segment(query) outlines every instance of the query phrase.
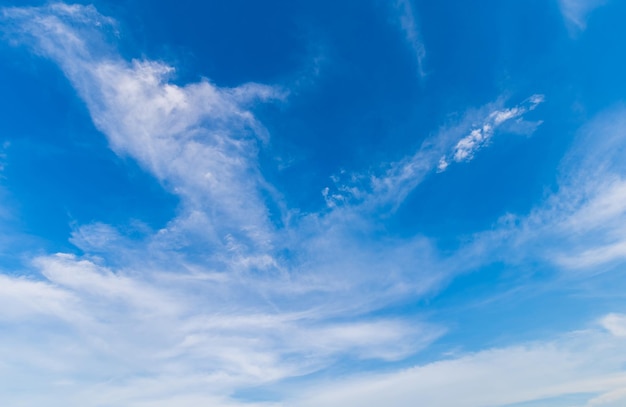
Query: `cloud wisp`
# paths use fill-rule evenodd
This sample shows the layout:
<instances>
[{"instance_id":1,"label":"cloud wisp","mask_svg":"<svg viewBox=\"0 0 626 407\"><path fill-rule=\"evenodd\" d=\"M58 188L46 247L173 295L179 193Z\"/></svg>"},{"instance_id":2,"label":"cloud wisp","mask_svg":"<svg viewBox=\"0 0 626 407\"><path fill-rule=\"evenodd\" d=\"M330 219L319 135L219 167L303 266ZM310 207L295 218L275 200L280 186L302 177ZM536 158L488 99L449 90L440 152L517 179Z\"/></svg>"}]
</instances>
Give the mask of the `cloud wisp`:
<instances>
[{"instance_id":1,"label":"cloud wisp","mask_svg":"<svg viewBox=\"0 0 626 407\"><path fill-rule=\"evenodd\" d=\"M451 162L467 162L472 160L478 151L488 145L497 130L501 127L513 122L519 125L522 121L522 116L528 112L533 110L544 101L544 95L533 95L521 104L512 108L494 110L483 120L482 124L472 129L469 134L457 142L451 153L446 156L441 157L436 169L440 172L446 171ZM509 127L509 131L515 131L515 124ZM532 130L541 123L533 123Z\"/></svg>"},{"instance_id":2,"label":"cloud wisp","mask_svg":"<svg viewBox=\"0 0 626 407\"><path fill-rule=\"evenodd\" d=\"M424 67L426 56L426 49L420 34L418 23L414 8L409 0L397 0L395 5L399 13L399 21L400 27L404 33L407 42L411 48L416 58L417 68L419 78L422 79L427 76Z\"/></svg>"},{"instance_id":3,"label":"cloud wisp","mask_svg":"<svg viewBox=\"0 0 626 407\"><path fill-rule=\"evenodd\" d=\"M564 18L570 24L578 30L584 30L586 26L588 15L597 8L606 4L608 0L559 0L559 5Z\"/></svg>"},{"instance_id":4,"label":"cloud wisp","mask_svg":"<svg viewBox=\"0 0 626 407\"><path fill-rule=\"evenodd\" d=\"M623 315L607 315L598 326L583 331L571 332L552 341L529 343L503 348L495 348L394 373L368 376L351 379L342 382L323 384L305 397L292 403L296 406L336 406L357 405L367 407L387 405L435 405L445 407L459 406L459 399L467 407L490 407L516 405L561 406L563 401L576 397L577 405L588 407L595 406L619 406L626 400L626 374L623 370L625 344L621 334L624 327Z\"/></svg>"},{"instance_id":5,"label":"cloud wisp","mask_svg":"<svg viewBox=\"0 0 626 407\"><path fill-rule=\"evenodd\" d=\"M623 106L618 106L600 114L581 129L573 145L562 161L556 190L546 196L542 203L531 209L528 214L506 214L501 217L500 224L492 230L477 235L473 244L468 246L468 250L482 250L490 247L490 255L483 253L485 257L516 262L525 259L541 259L563 271L575 274L594 272L608 269L626 259L626 243L623 238L625 230L623 226L626 221L626 170L621 159L626 146L623 135L626 129Z\"/></svg>"},{"instance_id":6,"label":"cloud wisp","mask_svg":"<svg viewBox=\"0 0 626 407\"><path fill-rule=\"evenodd\" d=\"M451 164L471 161L480 150L488 146L492 138L499 133L532 134L541 123L524 120L524 115L536 109L544 100L544 96L536 93L518 105L508 108L504 106L504 100L500 99L477 109L468 109L459 121L441 127L439 131L426 139L415 153L396 162L390 163L381 171L364 174L349 174L349 179L344 181L345 175L334 177L335 187L324 189L323 194L328 206L332 208L346 205L357 206L366 211L378 210L385 207L395 209L402 203L408 194L412 191L433 171L444 172Z\"/></svg>"}]
</instances>

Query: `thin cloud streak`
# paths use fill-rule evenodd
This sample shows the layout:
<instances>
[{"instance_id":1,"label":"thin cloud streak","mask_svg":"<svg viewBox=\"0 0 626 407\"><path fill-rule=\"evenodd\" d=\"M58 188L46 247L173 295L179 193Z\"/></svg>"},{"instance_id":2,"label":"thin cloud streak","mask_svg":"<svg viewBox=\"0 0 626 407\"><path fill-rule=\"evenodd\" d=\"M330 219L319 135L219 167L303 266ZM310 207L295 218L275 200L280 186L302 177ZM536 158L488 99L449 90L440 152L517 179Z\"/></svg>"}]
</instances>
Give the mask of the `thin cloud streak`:
<instances>
[{"instance_id":1,"label":"thin cloud streak","mask_svg":"<svg viewBox=\"0 0 626 407\"><path fill-rule=\"evenodd\" d=\"M477 152L489 144L496 131L502 126L513 121L521 122L521 117L528 112L532 111L540 104L544 102L544 96L536 94L532 96L521 104L512 108L496 110L492 111L483 121L481 125L477 126L470 131L470 134L458 141L454 147L452 153L440 158L437 167L438 172L442 172L446 170L452 161L459 163L471 161ZM540 124L540 122L534 125L532 131ZM508 131L515 130L511 126Z\"/></svg>"},{"instance_id":2,"label":"thin cloud streak","mask_svg":"<svg viewBox=\"0 0 626 407\"><path fill-rule=\"evenodd\" d=\"M415 153L400 160L386 165L384 171L363 174L353 173L348 175L349 179L344 182L345 174L333 178L336 185L333 189L329 187L321 191L329 208L344 207L356 207L365 212L379 211L383 208L397 209L409 194L429 175L435 171L444 172L452 162L466 162L472 160L479 150L488 146L491 139L499 132L529 134L534 132L541 122L528 122L522 117L537 108L544 100L544 96L536 93L515 107L505 108L503 98L476 109L468 109L458 122L442 126L436 134L427 138Z\"/></svg>"},{"instance_id":3,"label":"thin cloud streak","mask_svg":"<svg viewBox=\"0 0 626 407\"><path fill-rule=\"evenodd\" d=\"M410 46L415 56L419 78L422 79L427 76L424 67L426 56L426 49L420 34L417 20L413 6L411 4L410 0L397 0L396 7L399 11L399 20L400 26L404 33L407 42Z\"/></svg>"}]
</instances>

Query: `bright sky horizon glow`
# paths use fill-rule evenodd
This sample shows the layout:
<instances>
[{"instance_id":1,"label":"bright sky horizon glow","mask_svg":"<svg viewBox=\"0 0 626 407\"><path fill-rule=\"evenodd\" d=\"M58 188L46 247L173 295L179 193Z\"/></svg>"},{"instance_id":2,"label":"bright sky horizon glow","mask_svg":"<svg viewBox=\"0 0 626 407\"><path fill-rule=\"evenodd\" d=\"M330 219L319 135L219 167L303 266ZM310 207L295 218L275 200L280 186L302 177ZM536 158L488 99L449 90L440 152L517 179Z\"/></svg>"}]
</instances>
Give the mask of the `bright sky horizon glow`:
<instances>
[{"instance_id":1,"label":"bright sky horizon glow","mask_svg":"<svg viewBox=\"0 0 626 407\"><path fill-rule=\"evenodd\" d=\"M435 406L440 407L617 407L626 404L626 104L625 3L615 0L499 0L289 1L93 0L74 3L6 0L0 4L0 82L3 92L0 132L0 401L6 406L253 407Z\"/></svg>"}]
</instances>

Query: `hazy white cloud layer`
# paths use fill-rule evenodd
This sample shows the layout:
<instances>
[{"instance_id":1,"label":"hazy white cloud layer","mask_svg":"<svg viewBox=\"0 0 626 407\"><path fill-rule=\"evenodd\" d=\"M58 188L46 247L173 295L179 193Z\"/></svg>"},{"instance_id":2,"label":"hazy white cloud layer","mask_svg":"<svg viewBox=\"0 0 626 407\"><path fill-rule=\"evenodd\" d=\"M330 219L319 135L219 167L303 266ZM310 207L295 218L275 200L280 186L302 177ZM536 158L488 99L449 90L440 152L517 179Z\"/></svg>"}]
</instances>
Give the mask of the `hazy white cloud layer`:
<instances>
[{"instance_id":1,"label":"hazy white cloud layer","mask_svg":"<svg viewBox=\"0 0 626 407\"><path fill-rule=\"evenodd\" d=\"M234 304L218 307L219 300L208 304L202 297L216 294L207 291L202 279L192 282L190 276L145 275L140 278L120 271L114 272L91 261L64 254L36 258L33 266L44 276L44 281L2 276L0 319L4 325L15 329L11 335L1 338L3 353L3 382L16 385L33 371L42 376L31 378L29 388L47 387L46 391L62 393L71 388L73 400L64 396L58 400L85 405L100 405L109 398L117 397L124 406L137 398L146 401L164 396L179 399L189 391L226 397L234 388L257 385L313 371L325 366L338 354L359 359L375 358L390 360L401 359L433 339L438 334L419 322L409 325L399 320L370 320L358 322L323 322L313 313L266 312L235 309ZM15 397L38 398L36 394L20 394ZM104 398L95 395L105 389Z\"/></svg>"},{"instance_id":2,"label":"hazy white cloud layer","mask_svg":"<svg viewBox=\"0 0 626 407\"><path fill-rule=\"evenodd\" d=\"M563 273L626 259L626 166L623 162L625 113L622 107L597 118L581 131L578 143L564 160L558 189L527 214L507 214L495 228L473 236L457 252L441 254L427 237L376 239L376 216L394 211L427 176L446 170L449 165L471 161L499 133L532 133L540 123L523 118L544 100L539 94L509 108L503 99L465 113L458 122L446 124L413 154L369 174L340 174L334 187L323 190L328 206L324 212L295 216L263 177L257 155L269 136L252 112L256 103L284 101L288 91L254 82L228 89L205 80L182 86L171 83L172 67L153 60L125 60L107 43L107 35L116 36L116 23L89 6L54 4L38 8L3 8L1 27L8 39L56 62L85 103L93 120L117 154L131 157L181 199L178 215L162 229L135 240L100 222L75 227L70 241L86 254L40 254L22 275L0 274L0 320L5 334L0 335L0 377L5 405L90 406L372 406L395 405L454 406L501 406L509 404L547 400L574 395L582 397L582 406L618 406L626 400L626 317L618 313L607 314L591 327L548 340L484 350L381 375L364 372L330 383L321 378L304 380L296 395L285 391L272 402L254 402L235 397L245 390L329 369L346 359L394 364L416 354L445 333L446 329L423 318L373 313L403 300L433 293L452 277L498 258L508 261L547 260ZM399 1L404 13L402 24L421 61L424 55L409 2ZM282 209L280 222L270 221L269 204Z\"/></svg>"},{"instance_id":3,"label":"hazy white cloud layer","mask_svg":"<svg viewBox=\"0 0 626 407\"><path fill-rule=\"evenodd\" d=\"M607 332L595 327L588 330L570 333L551 342L529 343L517 346L488 350L393 373L351 379L337 383L330 383L308 395L306 400L293 404L297 406L338 406L357 405L365 407L375 407L389 405L428 405L446 407L458 406L460 402L466 407L488 407L505 406L535 401L537 406L559 405L557 399L566 396L578 396L580 403L576 406L620 406L626 399L626 372L621 368L626 360L626 341L616 335L614 330ZM608 316L602 323L610 326L619 316Z\"/></svg>"}]
</instances>

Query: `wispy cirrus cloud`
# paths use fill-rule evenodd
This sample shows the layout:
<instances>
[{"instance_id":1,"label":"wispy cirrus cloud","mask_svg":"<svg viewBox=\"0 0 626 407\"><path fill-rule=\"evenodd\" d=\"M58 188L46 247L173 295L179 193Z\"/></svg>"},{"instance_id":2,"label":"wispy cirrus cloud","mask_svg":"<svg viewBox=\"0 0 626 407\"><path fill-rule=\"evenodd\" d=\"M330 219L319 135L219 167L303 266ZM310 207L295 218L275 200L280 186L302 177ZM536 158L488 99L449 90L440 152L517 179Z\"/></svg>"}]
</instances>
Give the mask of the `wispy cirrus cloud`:
<instances>
[{"instance_id":1,"label":"wispy cirrus cloud","mask_svg":"<svg viewBox=\"0 0 626 407\"><path fill-rule=\"evenodd\" d=\"M76 230L72 241L88 252L94 250L118 260L126 255L129 262L179 265L191 261L188 253L200 253L204 266L234 273L243 280L274 292L296 290L308 287L308 291L348 290L381 282L377 269L388 270L387 288L394 293L395 286L412 287L407 292L423 292L434 284L438 276L430 274L433 258L425 241L393 242L362 241L354 228L355 222L337 214L306 216L283 230L270 221L266 201L273 198L272 188L264 179L256 156L267 134L250 109L254 103L285 97L285 92L270 86L249 83L235 88L222 88L206 80L184 86L172 85L168 80L173 68L156 61L124 61L108 43L102 33L103 28L115 25L110 18L102 17L93 7L53 5L41 8L4 8L5 30L13 40L29 45L39 54L49 57L59 65L87 105L93 120L118 154L131 156L182 199L181 213L164 228L145 240L143 246L130 242L105 225L84 225ZM403 265L396 259L413 257L429 263L422 273L415 274L410 260ZM284 248L296 254L297 263L278 254ZM335 271L338 267L344 270L339 276ZM416 248L421 248L417 254L410 254ZM141 249L151 254L147 258Z\"/></svg>"},{"instance_id":2,"label":"wispy cirrus cloud","mask_svg":"<svg viewBox=\"0 0 626 407\"><path fill-rule=\"evenodd\" d=\"M421 80L427 75L424 68L426 56L426 49L419 30L419 26L416 14L413 6L410 0L397 0L395 4L399 14L399 24L405 35L406 40L415 55L418 74Z\"/></svg>"},{"instance_id":3,"label":"wispy cirrus cloud","mask_svg":"<svg viewBox=\"0 0 626 407\"><path fill-rule=\"evenodd\" d=\"M508 214L502 218L503 226L485 234L486 239L494 239L510 246L511 251L516 251L516 255L511 254L511 258L527 257L542 258L564 270L598 270L626 259L626 244L623 238L626 212L626 169L621 158L626 146L623 135L626 130L623 107L619 106L603 112L581 128L575 142L561 163L557 190L547 196L544 201L525 215ZM502 251L503 245L494 243L488 245Z\"/></svg>"},{"instance_id":4,"label":"wispy cirrus cloud","mask_svg":"<svg viewBox=\"0 0 626 407\"><path fill-rule=\"evenodd\" d=\"M101 29L114 26L113 20L102 16L91 6L53 4L44 8L10 8L2 10L6 28L16 27L8 33L14 40L28 44L38 53L57 62L89 108L94 123L107 137L112 149L121 155L130 155L175 193L183 198L189 216L193 216L195 223L202 222L206 238L226 245L223 239L226 234L242 241L244 245L266 245L271 228L262 195L264 182L256 163L257 143L264 138L264 130L246 107L258 100L281 99L285 93L273 87L250 83L234 88L219 88L207 80L181 87L168 82L174 68L157 61L124 60L105 42Z\"/></svg>"},{"instance_id":5,"label":"wispy cirrus cloud","mask_svg":"<svg viewBox=\"0 0 626 407\"><path fill-rule=\"evenodd\" d=\"M81 401L81 405L97 405L109 401L132 406L134 401L157 406L160 400L177 400L186 405L192 401L223 399L216 405L231 405L229 394L235 390L310 373L326 366L338 355L364 359L394 360L405 357L434 339L439 333L425 325L390 319L328 322L317 310L294 312L270 312L259 307L248 308L243 301L230 302L231 291L237 289L231 282L203 279L204 275L138 274L138 270L114 271L91 261L64 254L36 258L33 265L45 279L39 280L2 276L0 320L8 327L21 327L0 340L3 349L11 349L12 354L3 354L4 369L0 369L5 384L36 371L37 375L31 378L29 387L45 391L66 393L55 401L59 404ZM54 380L63 383L44 390ZM17 397L33 397L18 392Z\"/></svg>"},{"instance_id":6,"label":"wispy cirrus cloud","mask_svg":"<svg viewBox=\"0 0 626 407\"><path fill-rule=\"evenodd\" d=\"M502 98L476 109L468 109L458 121L442 126L434 135L427 137L420 147L414 154L389 164L381 171L361 174L357 173L345 173L333 178L335 185L333 189L329 187L322 191L328 206L332 208L344 205L356 205L365 210L378 210L382 207L397 208L411 191L415 189L430 173L445 171L451 164L471 161L480 150L488 146L492 138L499 133L511 133L532 134L542 121L532 122L524 119L524 115L536 109L544 100L544 96L536 93L518 105L507 108Z\"/></svg>"},{"instance_id":7,"label":"wispy cirrus cloud","mask_svg":"<svg viewBox=\"0 0 626 407\"><path fill-rule=\"evenodd\" d=\"M445 171L451 162L467 162L472 160L478 151L488 145L494 135L499 128L508 124L514 123L513 126L509 126L509 131L516 131L515 123L519 124L522 123L522 116L528 112L533 110L544 101L544 96L536 94L532 96L521 104L511 108L497 109L492 111L483 121L480 125L474 127L467 136L458 141L454 147L451 153L440 158L437 168L439 172ZM532 132L541 122L531 124L530 129L528 125L521 126L520 130Z\"/></svg>"},{"instance_id":8,"label":"wispy cirrus cloud","mask_svg":"<svg viewBox=\"0 0 626 407\"><path fill-rule=\"evenodd\" d=\"M564 18L577 29L581 30L586 28L586 21L589 14L595 9L606 4L608 0L559 0L559 5Z\"/></svg>"},{"instance_id":9,"label":"wispy cirrus cloud","mask_svg":"<svg viewBox=\"0 0 626 407\"><path fill-rule=\"evenodd\" d=\"M499 406L503 405L554 406L569 405L573 402L582 406L620 406L626 399L626 381L621 362L613 363L613 354L623 352L624 316L620 314L608 314L600 319L598 328L570 333L553 341L518 344L509 348L495 348L390 374L350 379L338 384L321 385L313 391L316 395L295 405L369 405L417 403L427 405L457 405L461 398L469 406ZM626 166L621 158L626 148L624 137L626 130L624 106L616 106L600 114L580 129L575 141L561 162L557 188L526 214L506 214L493 229L474 235L470 241L450 257L473 269L495 261L520 264L546 262L555 267L561 283L587 285L589 275L620 270L626 258L624 238L626 221L625 186ZM533 109L543 99L533 97L521 105L513 108L489 109L490 113L479 115L488 123L506 123ZM468 144L448 141L449 157L453 157ZM586 288L586 295L604 295ZM481 390L481 383L489 383L490 388ZM412 160L407 160L406 164L413 172ZM446 392L451 387L456 388L454 393Z\"/></svg>"},{"instance_id":10,"label":"wispy cirrus cloud","mask_svg":"<svg viewBox=\"0 0 626 407\"><path fill-rule=\"evenodd\" d=\"M2 29L13 43L28 45L34 52L57 63L85 103L94 122L117 154L131 157L181 199L180 212L165 227L138 240L127 237L110 225L99 223L75 226L71 241L86 254L81 257L64 253L36 257L25 277L6 276L6 285L28 312L11 314L6 307L4 317L23 329L5 338L3 346L16 350L3 374L18 378L37 370L31 386L58 400L59 405L99 403L162 405L163 400L180 405L236 405L231 396L235 391L327 369L340 359L394 361L412 355L442 334L443 329L411 317L374 318L366 314L408 295L420 295L436 286L440 273L433 273L436 260L427 241L381 242L361 238L355 223L336 216L309 215L282 229L270 219L265 199L274 199L272 188L264 179L256 156L268 136L251 111L255 103L284 98L286 93L274 87L251 83L232 88L224 88L205 80L182 87L169 82L174 68L154 60L124 60L106 40L107 29L115 34L115 21L99 14L93 6L53 4L37 8L3 8ZM34 400L38 397L17 391L16 399ZM34 347L26 366L19 362ZM37 337L37 345L27 338Z\"/></svg>"}]
</instances>

